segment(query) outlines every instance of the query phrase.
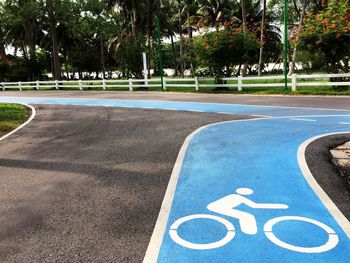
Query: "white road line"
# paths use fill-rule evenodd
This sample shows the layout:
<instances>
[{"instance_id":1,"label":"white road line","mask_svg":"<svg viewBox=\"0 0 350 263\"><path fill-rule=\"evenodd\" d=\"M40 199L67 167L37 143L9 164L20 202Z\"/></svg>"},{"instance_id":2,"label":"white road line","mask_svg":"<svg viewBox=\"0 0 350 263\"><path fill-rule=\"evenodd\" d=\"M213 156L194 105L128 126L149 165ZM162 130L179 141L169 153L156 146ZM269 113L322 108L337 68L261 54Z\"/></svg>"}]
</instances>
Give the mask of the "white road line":
<instances>
[{"instance_id":1,"label":"white road line","mask_svg":"<svg viewBox=\"0 0 350 263\"><path fill-rule=\"evenodd\" d=\"M9 133L8 133L2 137L0 137L0 141L1 141L7 138L16 132L21 129L33 120L36 114L36 111L34 107L30 105L23 103L10 103L13 104L18 104L22 105L31 109L31 115L29 119L24 123L18 127L14 130Z\"/></svg>"},{"instance_id":2,"label":"white road line","mask_svg":"<svg viewBox=\"0 0 350 263\"><path fill-rule=\"evenodd\" d=\"M242 115L247 115L255 117L269 118L272 118L272 116L261 115L249 114L244 114Z\"/></svg>"},{"instance_id":3,"label":"white road line","mask_svg":"<svg viewBox=\"0 0 350 263\"><path fill-rule=\"evenodd\" d=\"M133 106L117 106L117 107L130 108L136 108Z\"/></svg>"},{"instance_id":4,"label":"white road line","mask_svg":"<svg viewBox=\"0 0 350 263\"><path fill-rule=\"evenodd\" d=\"M194 112L202 112L203 113L205 111L197 110L189 110L187 111ZM209 113L209 112L208 111L208 113Z\"/></svg>"},{"instance_id":5,"label":"white road line","mask_svg":"<svg viewBox=\"0 0 350 263\"><path fill-rule=\"evenodd\" d=\"M235 113L227 112L217 112L220 114L226 114L235 115Z\"/></svg>"},{"instance_id":6,"label":"white road line","mask_svg":"<svg viewBox=\"0 0 350 263\"><path fill-rule=\"evenodd\" d=\"M350 122L339 122L339 124L350 125Z\"/></svg>"},{"instance_id":7,"label":"white road line","mask_svg":"<svg viewBox=\"0 0 350 263\"><path fill-rule=\"evenodd\" d=\"M318 120L309 119L295 118L290 118L290 120L302 121L315 122Z\"/></svg>"},{"instance_id":8,"label":"white road line","mask_svg":"<svg viewBox=\"0 0 350 263\"><path fill-rule=\"evenodd\" d=\"M147 109L154 109L156 108L150 107L142 107L140 108Z\"/></svg>"},{"instance_id":9,"label":"white road line","mask_svg":"<svg viewBox=\"0 0 350 263\"><path fill-rule=\"evenodd\" d=\"M168 108L164 108L164 110L178 111L178 109Z\"/></svg>"}]
</instances>

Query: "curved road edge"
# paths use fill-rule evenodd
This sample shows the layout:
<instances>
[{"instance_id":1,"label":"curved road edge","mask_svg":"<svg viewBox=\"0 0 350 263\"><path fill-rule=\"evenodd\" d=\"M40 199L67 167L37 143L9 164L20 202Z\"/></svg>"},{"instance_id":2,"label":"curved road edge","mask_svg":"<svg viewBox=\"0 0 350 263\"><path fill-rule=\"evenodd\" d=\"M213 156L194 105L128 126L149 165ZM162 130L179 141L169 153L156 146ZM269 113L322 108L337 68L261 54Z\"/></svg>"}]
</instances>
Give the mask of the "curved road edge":
<instances>
[{"instance_id":1,"label":"curved road edge","mask_svg":"<svg viewBox=\"0 0 350 263\"><path fill-rule=\"evenodd\" d=\"M349 134L349 132L339 132L337 133L330 133L316 136L307 140L299 146L298 153L298 157L297 155L299 165L303 175L311 188L317 195L326 208L327 208L339 225L344 231L350 239L350 222L343 214L334 203L319 184L315 178L312 174L308 165L307 166L306 158L305 154L307 146L313 142L321 138L327 137L333 135Z\"/></svg>"},{"instance_id":2,"label":"curved road edge","mask_svg":"<svg viewBox=\"0 0 350 263\"><path fill-rule=\"evenodd\" d=\"M267 118L252 118L254 119L237 120L225 121L206 125L199 128L190 134L185 140L180 150L173 169L167 188L160 210L147 250L144 258L143 263L147 263L156 262L159 254L167 224L174 197L176 190L177 184L182 166L184 159L186 153L189 145L194 136L198 134L207 128L227 123L249 121L265 120Z\"/></svg>"},{"instance_id":3,"label":"curved road edge","mask_svg":"<svg viewBox=\"0 0 350 263\"><path fill-rule=\"evenodd\" d=\"M30 109L31 111L31 115L26 122L21 125L12 131L1 137L0 136L0 141L2 141L9 137L24 127L32 121L36 115L36 111L34 107L28 104L24 103L14 103L12 104L17 104L22 105Z\"/></svg>"}]
</instances>

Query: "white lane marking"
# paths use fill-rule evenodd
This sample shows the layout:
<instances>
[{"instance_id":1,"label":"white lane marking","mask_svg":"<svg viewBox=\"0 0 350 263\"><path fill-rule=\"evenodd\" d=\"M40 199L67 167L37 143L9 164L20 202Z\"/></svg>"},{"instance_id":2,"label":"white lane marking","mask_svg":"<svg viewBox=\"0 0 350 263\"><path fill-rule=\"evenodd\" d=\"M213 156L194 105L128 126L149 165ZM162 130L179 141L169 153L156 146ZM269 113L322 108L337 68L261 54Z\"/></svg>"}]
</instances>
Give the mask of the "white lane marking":
<instances>
[{"instance_id":1,"label":"white lane marking","mask_svg":"<svg viewBox=\"0 0 350 263\"><path fill-rule=\"evenodd\" d=\"M0 140L1 141L7 138L16 132L21 129L33 120L36 114L36 111L34 107L30 105L23 103L10 103L13 104L18 104L22 105L31 109L31 115L27 121L18 127L14 130L1 137Z\"/></svg>"},{"instance_id":2,"label":"white lane marking","mask_svg":"<svg viewBox=\"0 0 350 263\"><path fill-rule=\"evenodd\" d=\"M194 112L202 112L203 113L205 111L197 110L189 110L187 111ZM213 112L209 112L207 113L211 113Z\"/></svg>"},{"instance_id":3,"label":"white lane marking","mask_svg":"<svg viewBox=\"0 0 350 263\"><path fill-rule=\"evenodd\" d=\"M290 118L290 120L302 121L315 122L318 120L309 119L295 118Z\"/></svg>"},{"instance_id":4,"label":"white lane marking","mask_svg":"<svg viewBox=\"0 0 350 263\"><path fill-rule=\"evenodd\" d=\"M169 110L174 111L178 111L178 109L169 108L165 108L162 110Z\"/></svg>"},{"instance_id":5,"label":"white lane marking","mask_svg":"<svg viewBox=\"0 0 350 263\"><path fill-rule=\"evenodd\" d=\"M224 114L235 115L235 113L227 112L218 112L218 114Z\"/></svg>"},{"instance_id":6,"label":"white lane marking","mask_svg":"<svg viewBox=\"0 0 350 263\"><path fill-rule=\"evenodd\" d=\"M339 122L339 124L350 125L350 122Z\"/></svg>"},{"instance_id":7,"label":"white lane marking","mask_svg":"<svg viewBox=\"0 0 350 263\"><path fill-rule=\"evenodd\" d=\"M346 235L350 238L350 223L349 221L338 208L331 199L324 191L318 183L312 174L306 161L305 152L308 145L317 140L321 138L333 135L348 134L350 132L335 132L317 136L310 139L306 141L302 144L299 147L297 156L300 168L306 180L310 186L317 195L321 201L328 210L332 215L339 225L344 231Z\"/></svg>"},{"instance_id":8,"label":"white lane marking","mask_svg":"<svg viewBox=\"0 0 350 263\"><path fill-rule=\"evenodd\" d=\"M136 108L133 106L118 106L116 107L129 108Z\"/></svg>"},{"instance_id":9,"label":"white lane marking","mask_svg":"<svg viewBox=\"0 0 350 263\"><path fill-rule=\"evenodd\" d=\"M247 115L255 117L270 118L274 118L271 116L262 115L248 114L244 114L243 112L243 115Z\"/></svg>"},{"instance_id":10,"label":"white lane marking","mask_svg":"<svg viewBox=\"0 0 350 263\"><path fill-rule=\"evenodd\" d=\"M144 109L154 109L156 108L150 107L141 107Z\"/></svg>"}]
</instances>

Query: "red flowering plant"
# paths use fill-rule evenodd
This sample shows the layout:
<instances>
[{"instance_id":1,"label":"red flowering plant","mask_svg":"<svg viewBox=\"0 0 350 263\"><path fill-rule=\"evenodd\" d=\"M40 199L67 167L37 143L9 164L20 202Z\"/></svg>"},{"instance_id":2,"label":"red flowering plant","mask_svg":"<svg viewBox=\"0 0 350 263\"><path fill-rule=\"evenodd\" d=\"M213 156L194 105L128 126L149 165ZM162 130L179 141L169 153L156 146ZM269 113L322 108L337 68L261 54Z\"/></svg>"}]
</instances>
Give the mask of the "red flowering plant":
<instances>
[{"instance_id":1,"label":"red flowering plant","mask_svg":"<svg viewBox=\"0 0 350 263\"><path fill-rule=\"evenodd\" d=\"M305 19L303 27L296 37L294 37L294 41L299 41L298 45L302 50L316 54L323 59L323 68L328 72L349 72L350 52L350 9L349 0L331 0L323 10L316 14L308 14Z\"/></svg>"},{"instance_id":2,"label":"red flowering plant","mask_svg":"<svg viewBox=\"0 0 350 263\"><path fill-rule=\"evenodd\" d=\"M240 27L234 27L230 25L218 31L212 32L208 32L200 36L197 36L194 40L194 52L199 66L206 68L209 68L211 75L215 77L217 83L222 83L221 79L224 77L228 77L232 75L232 70L233 66L245 63L254 58L256 58L259 50L259 43L254 34L248 31L245 34Z\"/></svg>"}]
</instances>

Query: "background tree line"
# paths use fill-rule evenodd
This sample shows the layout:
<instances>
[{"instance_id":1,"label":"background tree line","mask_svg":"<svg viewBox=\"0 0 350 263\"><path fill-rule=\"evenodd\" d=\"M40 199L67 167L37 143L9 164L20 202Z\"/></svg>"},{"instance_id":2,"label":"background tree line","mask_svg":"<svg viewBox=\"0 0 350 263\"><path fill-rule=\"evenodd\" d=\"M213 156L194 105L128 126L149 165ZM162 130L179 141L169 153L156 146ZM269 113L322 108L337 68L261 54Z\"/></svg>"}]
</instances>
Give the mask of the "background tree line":
<instances>
[{"instance_id":1,"label":"background tree line","mask_svg":"<svg viewBox=\"0 0 350 263\"><path fill-rule=\"evenodd\" d=\"M260 75L267 71L267 64L281 62L283 49L281 36L283 11L283 2L278 0L229 0L0 0L0 81L21 81L43 79L51 72L54 79L71 78L77 75L80 79L87 78L111 78L114 72L120 77L142 77L141 52L147 52L149 67L154 69L154 75L158 74L159 55L157 43L156 19L159 19L163 43L162 48L164 57L165 67L174 69L176 75L184 75L186 71L193 75L208 75L217 77L256 73ZM319 70L330 72L348 72L350 56L350 15L349 0L288 0L289 33L289 73L293 74L297 61L306 71Z\"/></svg>"}]
</instances>

